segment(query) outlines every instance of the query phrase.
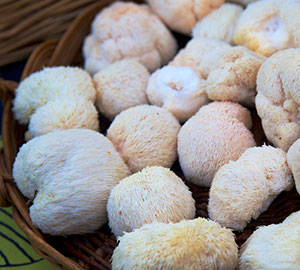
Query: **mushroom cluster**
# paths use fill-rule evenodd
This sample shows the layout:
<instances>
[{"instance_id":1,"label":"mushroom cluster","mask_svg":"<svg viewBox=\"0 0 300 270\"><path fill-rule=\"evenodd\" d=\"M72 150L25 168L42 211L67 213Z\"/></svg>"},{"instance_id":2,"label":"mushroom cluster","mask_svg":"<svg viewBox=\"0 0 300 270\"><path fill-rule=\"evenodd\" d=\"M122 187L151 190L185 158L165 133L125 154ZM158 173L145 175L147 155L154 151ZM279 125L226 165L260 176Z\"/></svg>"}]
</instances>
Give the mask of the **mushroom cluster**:
<instances>
[{"instance_id":1,"label":"mushroom cluster","mask_svg":"<svg viewBox=\"0 0 300 270\"><path fill-rule=\"evenodd\" d=\"M94 74L113 63L120 60L127 58L135 59L145 65L149 71L153 71L162 65L166 64L175 54L177 47L175 39L167 28L150 8L146 5L138 5L134 3L127 3L119 1L103 9L95 18L92 24L91 34L86 37L83 46L83 52L85 59L85 68L90 74Z\"/></svg>"},{"instance_id":2,"label":"mushroom cluster","mask_svg":"<svg viewBox=\"0 0 300 270\"><path fill-rule=\"evenodd\" d=\"M294 213L281 224L259 227L239 250L233 231L250 233L249 224L268 208L282 191L290 192L294 185L300 194L300 68L300 2L296 0L233 0L191 0L169 1L148 0L143 4L115 1L101 10L92 22L90 34L83 41L84 70L78 67L56 67L46 68L29 76L17 87L12 111L20 124L28 125L27 142L20 149L13 166L13 177L19 190L31 201L29 212L33 224L44 233L55 235L83 234L95 232L107 223L118 244L113 253L111 263L114 270L179 269L224 269L300 269L298 237L293 238L293 234L300 233L300 212ZM192 36L186 44L181 39L183 34ZM261 144L258 132L267 138ZM177 52L177 40L181 47Z\"/></svg>"},{"instance_id":3,"label":"mushroom cluster","mask_svg":"<svg viewBox=\"0 0 300 270\"><path fill-rule=\"evenodd\" d=\"M87 72L77 67L53 67L51 68L45 68L41 71L32 74L20 83L16 91L16 96L13 102L13 110L15 118L22 124L28 124L28 131L26 135L27 140L37 136L43 135L55 130L59 130L75 128L84 128L91 129L98 131L99 127L98 114L94 104L96 96L96 92L91 78Z\"/></svg>"}]
</instances>

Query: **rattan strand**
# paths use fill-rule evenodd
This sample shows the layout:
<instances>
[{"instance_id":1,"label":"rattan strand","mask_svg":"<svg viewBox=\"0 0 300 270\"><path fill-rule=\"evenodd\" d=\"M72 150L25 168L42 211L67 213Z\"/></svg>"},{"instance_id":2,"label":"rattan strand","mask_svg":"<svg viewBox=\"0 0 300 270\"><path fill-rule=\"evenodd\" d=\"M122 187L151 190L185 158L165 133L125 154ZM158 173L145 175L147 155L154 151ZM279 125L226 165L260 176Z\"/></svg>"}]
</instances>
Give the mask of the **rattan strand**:
<instances>
[{"instance_id":1,"label":"rattan strand","mask_svg":"<svg viewBox=\"0 0 300 270\"><path fill-rule=\"evenodd\" d=\"M60 38L74 19L88 7L98 1L96 0L78 0L74 1L70 0L62 0L58 1L54 0L20 0L16 1L12 0L2 0L0 3L0 66L3 66L24 59L29 56L32 51L41 43L46 40Z\"/></svg>"}]
</instances>

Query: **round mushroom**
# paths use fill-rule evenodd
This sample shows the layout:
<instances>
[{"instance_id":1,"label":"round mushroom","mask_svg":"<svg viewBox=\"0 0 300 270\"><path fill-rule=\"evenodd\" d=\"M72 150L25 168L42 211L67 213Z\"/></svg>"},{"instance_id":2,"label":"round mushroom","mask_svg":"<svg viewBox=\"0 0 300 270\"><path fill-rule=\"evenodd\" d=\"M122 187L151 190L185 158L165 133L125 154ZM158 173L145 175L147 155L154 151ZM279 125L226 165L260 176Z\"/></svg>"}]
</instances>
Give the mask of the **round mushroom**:
<instances>
[{"instance_id":1,"label":"round mushroom","mask_svg":"<svg viewBox=\"0 0 300 270\"><path fill-rule=\"evenodd\" d=\"M95 74L93 78L94 80L97 94L96 97L96 106L105 116L112 120L114 117L122 111L135 106L148 103L146 92L147 83L150 75L146 68L136 60L130 59L125 59L114 63Z\"/></svg>"},{"instance_id":2,"label":"round mushroom","mask_svg":"<svg viewBox=\"0 0 300 270\"><path fill-rule=\"evenodd\" d=\"M130 233L126 233L121 237L118 238L119 243L112 256L112 270L120 269L127 270L142 270L171 269L176 270L189 269L218 270L216 269L229 270L236 269L238 265L238 248L233 234L230 229L222 228L218 223L202 218L198 218L193 220L184 220L178 223L171 223L167 224L155 222L144 226Z\"/></svg>"},{"instance_id":3,"label":"round mushroom","mask_svg":"<svg viewBox=\"0 0 300 270\"><path fill-rule=\"evenodd\" d=\"M170 66L166 66L151 74L146 91L150 103L166 108L169 111L181 122L185 121L198 111L201 106L209 102L206 93L206 85L205 80L201 79L190 67Z\"/></svg>"},{"instance_id":4,"label":"round mushroom","mask_svg":"<svg viewBox=\"0 0 300 270\"><path fill-rule=\"evenodd\" d=\"M71 129L60 131L56 131L34 138L20 148L13 166L13 178L22 194L34 202L29 211L32 223L44 233L55 235L64 235L90 233L98 229L107 222L106 203L111 190L120 180L129 175L130 171L110 141L100 133L85 129Z\"/></svg>"},{"instance_id":5,"label":"round mushroom","mask_svg":"<svg viewBox=\"0 0 300 270\"><path fill-rule=\"evenodd\" d=\"M216 172L220 167L232 160L237 160L240 156L247 148L255 146L255 142L252 133L247 129L251 127L252 123L249 111L237 103L225 102L214 102L200 108L200 110L183 125L178 135L178 153L180 165L187 180L197 185L209 187Z\"/></svg>"},{"instance_id":6,"label":"round mushroom","mask_svg":"<svg viewBox=\"0 0 300 270\"><path fill-rule=\"evenodd\" d=\"M176 159L177 155L176 146L177 148L177 137L180 127L178 120L167 110L153 105L141 105L127 109L120 113L114 120L107 131L107 136L113 143L116 149L117 149L132 172L136 172L148 166L161 166L170 168Z\"/></svg>"},{"instance_id":7,"label":"round mushroom","mask_svg":"<svg viewBox=\"0 0 300 270\"><path fill-rule=\"evenodd\" d=\"M173 222L178 222L184 219L193 219L195 216L195 202L189 189L177 175L168 169L163 167L154 166L145 168L140 172L138 172L124 179L112 189L108 200L107 207L109 226L116 237L123 235L124 232L130 232L146 224L152 223L155 221L166 223Z\"/></svg>"}]
</instances>

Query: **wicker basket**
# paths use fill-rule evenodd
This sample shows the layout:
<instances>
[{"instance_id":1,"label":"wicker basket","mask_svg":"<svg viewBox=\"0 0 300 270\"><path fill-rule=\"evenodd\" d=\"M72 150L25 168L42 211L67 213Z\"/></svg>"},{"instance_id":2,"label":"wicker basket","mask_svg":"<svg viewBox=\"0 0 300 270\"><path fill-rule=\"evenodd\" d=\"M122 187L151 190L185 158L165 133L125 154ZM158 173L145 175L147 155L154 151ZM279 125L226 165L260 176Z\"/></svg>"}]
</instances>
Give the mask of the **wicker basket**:
<instances>
[{"instance_id":1,"label":"wicker basket","mask_svg":"<svg viewBox=\"0 0 300 270\"><path fill-rule=\"evenodd\" d=\"M13 117L11 109L14 96L14 90L18 84L14 82L0 80L0 96L4 106L2 131L4 147L0 154L0 205L13 205L13 216L17 224L27 236L36 252L54 264L57 269L70 269L74 270L85 269L110 269L110 258L116 243L115 239L107 226L102 227L98 232L82 236L76 235L68 237L55 237L43 234L38 229L34 227L30 219L28 209L31 203L23 197L14 184L11 174L12 166L19 147L24 143L24 134L26 127L20 125ZM81 47L84 38L90 31L90 25L96 13L113 1L101 1L90 7L74 21L60 41L52 40L41 44L33 53L28 61L22 76L23 79L33 72L40 70L45 66L64 65L82 65ZM236 233L237 244L241 245L249 236L257 226L281 222L290 214L300 209L300 198L295 189L291 191L281 193L268 209L256 220L251 222L242 233ZM186 183L190 188L196 201L197 216L207 217L208 189L196 187L190 183ZM257 113L252 109L254 126L252 130L258 144L262 144L265 140ZM102 118L101 123L101 132L105 132L110 122ZM171 168L182 177L178 162ZM180 44L184 45L187 39L177 35Z\"/></svg>"},{"instance_id":2,"label":"wicker basket","mask_svg":"<svg viewBox=\"0 0 300 270\"><path fill-rule=\"evenodd\" d=\"M34 49L42 42L49 39L60 38L64 33L68 27L79 14L89 6L95 3L97 0L58 0L17 0L2 0L0 3L0 67L24 59L29 56Z\"/></svg>"}]
</instances>

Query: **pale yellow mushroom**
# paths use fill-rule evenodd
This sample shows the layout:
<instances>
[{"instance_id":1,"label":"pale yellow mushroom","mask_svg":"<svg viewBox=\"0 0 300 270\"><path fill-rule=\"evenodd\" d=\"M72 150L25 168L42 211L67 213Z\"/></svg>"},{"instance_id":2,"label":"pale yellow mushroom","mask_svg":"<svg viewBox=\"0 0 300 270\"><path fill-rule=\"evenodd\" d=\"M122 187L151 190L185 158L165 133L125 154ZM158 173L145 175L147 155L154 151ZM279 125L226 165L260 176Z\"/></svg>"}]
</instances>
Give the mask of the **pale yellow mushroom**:
<instances>
[{"instance_id":1,"label":"pale yellow mushroom","mask_svg":"<svg viewBox=\"0 0 300 270\"><path fill-rule=\"evenodd\" d=\"M238 268L238 248L235 242L234 234L229 230L220 226L218 223L202 218L198 218L193 220L184 220L178 223L172 223L166 224L157 222L145 225L139 229L137 229L130 233L126 233L121 237L118 238L119 243L112 256L112 270L152 270L161 269L184 270L232 270Z\"/></svg>"},{"instance_id":2,"label":"pale yellow mushroom","mask_svg":"<svg viewBox=\"0 0 300 270\"><path fill-rule=\"evenodd\" d=\"M251 50L262 54L266 56L270 56L276 52L287 48L300 47L300 2L293 0L261 0L248 5L246 9L241 14L239 18L235 29L234 38L235 44L245 46Z\"/></svg>"}]
</instances>

